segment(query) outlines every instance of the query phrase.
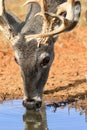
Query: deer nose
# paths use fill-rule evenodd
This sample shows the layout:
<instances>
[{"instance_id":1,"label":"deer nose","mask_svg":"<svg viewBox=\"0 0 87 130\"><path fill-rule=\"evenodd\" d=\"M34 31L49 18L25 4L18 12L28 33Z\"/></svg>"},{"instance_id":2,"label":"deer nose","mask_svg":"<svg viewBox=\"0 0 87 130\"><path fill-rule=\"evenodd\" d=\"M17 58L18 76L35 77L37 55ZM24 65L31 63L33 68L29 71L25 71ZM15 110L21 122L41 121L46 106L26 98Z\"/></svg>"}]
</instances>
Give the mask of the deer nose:
<instances>
[{"instance_id":1,"label":"deer nose","mask_svg":"<svg viewBox=\"0 0 87 130\"><path fill-rule=\"evenodd\" d=\"M42 101L29 100L24 100L23 102L23 106L28 110L37 110L41 108L42 102Z\"/></svg>"},{"instance_id":2,"label":"deer nose","mask_svg":"<svg viewBox=\"0 0 87 130\"><path fill-rule=\"evenodd\" d=\"M36 108L39 108L37 109L41 108L42 103L43 102L40 101L36 102Z\"/></svg>"}]
</instances>

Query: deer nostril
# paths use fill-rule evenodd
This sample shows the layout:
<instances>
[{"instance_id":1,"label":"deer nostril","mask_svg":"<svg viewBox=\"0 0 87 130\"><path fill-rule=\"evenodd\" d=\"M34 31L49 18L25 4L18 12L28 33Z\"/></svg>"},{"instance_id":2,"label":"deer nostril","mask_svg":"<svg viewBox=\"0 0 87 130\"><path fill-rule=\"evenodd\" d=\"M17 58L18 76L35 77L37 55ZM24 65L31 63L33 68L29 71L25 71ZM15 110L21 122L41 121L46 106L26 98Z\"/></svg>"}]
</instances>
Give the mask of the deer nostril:
<instances>
[{"instance_id":1,"label":"deer nostril","mask_svg":"<svg viewBox=\"0 0 87 130\"><path fill-rule=\"evenodd\" d=\"M42 104L42 103L43 102L39 101L37 102L36 103L36 108L40 108Z\"/></svg>"}]
</instances>

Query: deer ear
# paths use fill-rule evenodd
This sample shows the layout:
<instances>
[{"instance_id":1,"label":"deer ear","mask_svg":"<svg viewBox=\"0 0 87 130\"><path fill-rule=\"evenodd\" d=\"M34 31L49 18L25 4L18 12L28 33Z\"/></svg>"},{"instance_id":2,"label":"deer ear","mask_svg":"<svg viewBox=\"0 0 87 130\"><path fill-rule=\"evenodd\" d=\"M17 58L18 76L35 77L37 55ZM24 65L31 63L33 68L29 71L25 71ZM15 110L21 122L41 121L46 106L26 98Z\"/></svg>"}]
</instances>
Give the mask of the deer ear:
<instances>
[{"instance_id":1,"label":"deer ear","mask_svg":"<svg viewBox=\"0 0 87 130\"><path fill-rule=\"evenodd\" d=\"M77 24L79 20L81 11L81 3L78 1L76 1L74 7L74 20L70 27L68 28L66 28L68 29L64 31L71 31Z\"/></svg>"},{"instance_id":2,"label":"deer ear","mask_svg":"<svg viewBox=\"0 0 87 130\"><path fill-rule=\"evenodd\" d=\"M10 11L6 11L5 13L6 17L7 20L14 33L17 34L20 32L24 24L24 22L23 22L16 16L11 12Z\"/></svg>"},{"instance_id":3,"label":"deer ear","mask_svg":"<svg viewBox=\"0 0 87 130\"><path fill-rule=\"evenodd\" d=\"M5 1L4 0L0 0L0 26L2 29L0 30L5 30L5 26L8 32L10 30L14 32L14 34L17 33L21 23L22 23L20 19L19 19L12 13L6 10L5 9Z\"/></svg>"},{"instance_id":4,"label":"deer ear","mask_svg":"<svg viewBox=\"0 0 87 130\"><path fill-rule=\"evenodd\" d=\"M35 16L36 14L40 12L40 8L39 4L34 3L30 3L28 7L28 12L25 19L25 23L21 31L22 34L36 34L41 32L42 30L43 23L43 19L42 16L37 15L39 16Z\"/></svg>"},{"instance_id":5,"label":"deer ear","mask_svg":"<svg viewBox=\"0 0 87 130\"><path fill-rule=\"evenodd\" d=\"M0 30L4 33L5 37L8 37L6 38L10 40L13 45L15 42L16 41L19 39L19 35L17 35L21 32L21 28L22 28L24 23L19 19L12 13L6 10L5 9L5 4L4 0L0 0Z\"/></svg>"}]
</instances>

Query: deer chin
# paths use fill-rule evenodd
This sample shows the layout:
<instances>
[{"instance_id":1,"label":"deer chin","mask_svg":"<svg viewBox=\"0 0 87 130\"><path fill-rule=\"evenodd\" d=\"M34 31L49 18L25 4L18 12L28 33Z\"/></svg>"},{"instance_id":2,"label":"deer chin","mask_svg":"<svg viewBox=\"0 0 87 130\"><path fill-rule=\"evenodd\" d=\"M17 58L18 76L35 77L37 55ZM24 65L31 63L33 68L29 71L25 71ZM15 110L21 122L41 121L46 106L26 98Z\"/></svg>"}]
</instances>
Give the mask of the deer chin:
<instances>
[{"instance_id":1,"label":"deer chin","mask_svg":"<svg viewBox=\"0 0 87 130\"><path fill-rule=\"evenodd\" d=\"M36 98L34 98L30 100L28 99L23 100L23 106L28 110L39 110L41 108L42 102L41 100L36 100Z\"/></svg>"}]
</instances>

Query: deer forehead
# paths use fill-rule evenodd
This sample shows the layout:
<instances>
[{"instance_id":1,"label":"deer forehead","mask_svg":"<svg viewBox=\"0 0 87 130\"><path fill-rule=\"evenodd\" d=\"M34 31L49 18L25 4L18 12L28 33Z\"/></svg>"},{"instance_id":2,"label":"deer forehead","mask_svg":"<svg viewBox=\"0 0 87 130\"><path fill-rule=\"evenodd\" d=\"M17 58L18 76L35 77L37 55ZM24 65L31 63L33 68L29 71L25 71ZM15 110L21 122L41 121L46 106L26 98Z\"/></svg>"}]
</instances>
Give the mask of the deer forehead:
<instances>
[{"instance_id":1,"label":"deer forehead","mask_svg":"<svg viewBox=\"0 0 87 130\"><path fill-rule=\"evenodd\" d=\"M30 59L30 61L33 60L36 61L34 60L39 59L40 55L42 58L46 56L46 55L50 55L53 51L53 44L51 44L48 46L41 44L38 48L38 44L37 40L34 39L32 40L27 43L22 40L20 40L14 45L15 55L15 56L18 61L23 60L28 60L29 61L28 59Z\"/></svg>"}]
</instances>

